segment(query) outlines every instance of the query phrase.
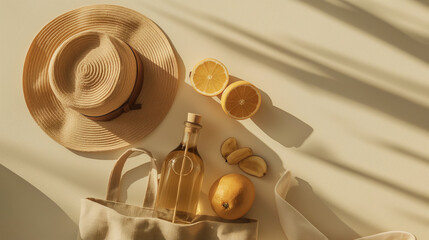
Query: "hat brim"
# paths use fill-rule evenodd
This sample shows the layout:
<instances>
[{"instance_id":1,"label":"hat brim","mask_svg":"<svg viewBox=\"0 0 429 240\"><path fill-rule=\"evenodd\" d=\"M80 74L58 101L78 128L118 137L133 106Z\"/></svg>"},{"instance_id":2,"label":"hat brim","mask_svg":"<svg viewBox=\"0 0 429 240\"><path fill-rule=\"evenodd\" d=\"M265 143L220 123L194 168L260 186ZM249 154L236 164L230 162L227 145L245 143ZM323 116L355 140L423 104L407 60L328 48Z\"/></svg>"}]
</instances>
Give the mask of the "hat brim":
<instances>
[{"instance_id":1,"label":"hat brim","mask_svg":"<svg viewBox=\"0 0 429 240\"><path fill-rule=\"evenodd\" d=\"M155 129L167 114L174 100L178 85L178 66L175 53L167 37L159 27L148 18L137 12L127 8L113 5L94 5L73 10L59 16L47 24L37 35L33 41L26 56L23 74L23 89L27 106L32 116L40 127L53 139L69 149L86 152L94 152L112 150L127 146L138 141ZM54 52L63 41L76 34L87 30L100 31L118 38L130 45L140 55L144 68L144 78L142 90L135 104L141 104L141 108L123 114L113 120L104 122L91 120L79 113L62 105L55 96L49 84L48 73L49 62Z\"/></svg>"}]
</instances>

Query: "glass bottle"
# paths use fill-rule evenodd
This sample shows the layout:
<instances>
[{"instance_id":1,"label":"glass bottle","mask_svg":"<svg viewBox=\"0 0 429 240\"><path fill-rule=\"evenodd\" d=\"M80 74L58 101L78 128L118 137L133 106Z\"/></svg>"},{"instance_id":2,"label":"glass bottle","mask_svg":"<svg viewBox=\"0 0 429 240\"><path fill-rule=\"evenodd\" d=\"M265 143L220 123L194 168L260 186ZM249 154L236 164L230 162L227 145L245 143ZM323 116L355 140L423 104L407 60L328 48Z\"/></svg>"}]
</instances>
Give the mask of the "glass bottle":
<instances>
[{"instance_id":1,"label":"glass bottle","mask_svg":"<svg viewBox=\"0 0 429 240\"><path fill-rule=\"evenodd\" d=\"M185 128L183 138L179 146L169 153L165 159L162 166L159 187L155 207L156 212L158 217L164 219L174 222L178 222L187 223L192 222L195 216L203 178L204 169L203 162L197 150L197 144L200 128L201 130L201 116L197 114L188 113L188 117L185 123Z\"/></svg>"}]
</instances>

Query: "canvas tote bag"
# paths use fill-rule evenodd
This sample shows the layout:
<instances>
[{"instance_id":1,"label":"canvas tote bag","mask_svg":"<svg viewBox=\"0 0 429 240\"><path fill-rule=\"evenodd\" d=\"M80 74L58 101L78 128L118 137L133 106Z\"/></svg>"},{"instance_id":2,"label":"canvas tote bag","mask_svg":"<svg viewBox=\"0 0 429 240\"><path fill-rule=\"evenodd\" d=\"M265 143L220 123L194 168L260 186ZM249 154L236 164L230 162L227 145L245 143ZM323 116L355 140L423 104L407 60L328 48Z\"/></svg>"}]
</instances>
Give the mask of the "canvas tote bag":
<instances>
[{"instance_id":1,"label":"canvas tote bag","mask_svg":"<svg viewBox=\"0 0 429 240\"><path fill-rule=\"evenodd\" d=\"M258 231L258 221L250 219L242 219L235 221L226 221L216 217L208 216L198 216L196 220L190 224L179 224L173 223L160 219L154 217L154 207L158 183L157 174L158 176L156 161L150 152L139 148L131 148L121 155L117 161L111 173L108 186L106 199L87 198L82 200L81 205L81 212L79 224L79 234L78 239L89 240L106 240L157 239L166 239L170 240L187 239L205 239L209 240L213 239L226 240L250 240L257 239ZM121 176L124 165L129 156L135 152L145 154L149 156L151 160L151 169L148 176L148 183L146 195L142 207L130 205L119 201Z\"/></svg>"},{"instance_id":2,"label":"canvas tote bag","mask_svg":"<svg viewBox=\"0 0 429 240\"><path fill-rule=\"evenodd\" d=\"M289 240L328 240L328 238L320 231L296 209L286 201L286 196L290 189L296 185L296 180L290 171L286 171L280 178L275 187L275 195L278 214L283 231ZM392 231L355 239L356 240L416 240L416 237L410 233L399 231Z\"/></svg>"}]
</instances>

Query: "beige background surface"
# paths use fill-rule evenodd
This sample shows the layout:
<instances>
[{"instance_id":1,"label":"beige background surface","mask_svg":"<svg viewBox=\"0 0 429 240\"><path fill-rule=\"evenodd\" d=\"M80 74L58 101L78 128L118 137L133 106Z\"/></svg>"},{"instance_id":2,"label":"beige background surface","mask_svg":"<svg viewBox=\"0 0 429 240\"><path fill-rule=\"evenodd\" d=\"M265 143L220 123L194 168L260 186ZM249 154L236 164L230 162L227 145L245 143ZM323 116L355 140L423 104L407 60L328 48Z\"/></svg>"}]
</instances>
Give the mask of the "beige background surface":
<instances>
[{"instance_id":1,"label":"beige background surface","mask_svg":"<svg viewBox=\"0 0 429 240\"><path fill-rule=\"evenodd\" d=\"M278 177L286 169L292 170L300 179L300 187L291 193L289 200L331 239L349 239L388 230L403 230L412 232L420 239L429 239L429 2L422 0L396 1L245 1L198 1L55 1L51 0L29 1L1 0L0 5L0 111L0 235L2 239L74 239L77 229L81 197L104 197L108 175L119 152L84 154L70 151L50 139L31 118L23 99L21 77L26 51L37 32L53 18L71 9L95 3L116 3L136 10L154 20L168 35L182 58L182 80L195 63L206 57L216 58L224 62L233 76L252 82L263 91L263 104L259 113L251 119L239 122L229 119L215 100L198 95L186 82L181 82L174 105L164 121L153 133L136 145L150 149L160 160L179 143L187 111L204 114L204 127L201 133L200 150L206 165L201 208L203 213L213 214L207 204L206 195L212 182L222 174L241 171L225 164L218 153L219 144L228 136L236 136L242 145L252 147L255 152L269 160L269 174L261 179L251 178L257 189L255 205L246 216L260 219L260 239L284 239L275 210L273 188ZM135 156L128 167L124 185L128 189L126 198L129 203L140 204L144 193L146 165L140 165L144 159Z\"/></svg>"}]
</instances>

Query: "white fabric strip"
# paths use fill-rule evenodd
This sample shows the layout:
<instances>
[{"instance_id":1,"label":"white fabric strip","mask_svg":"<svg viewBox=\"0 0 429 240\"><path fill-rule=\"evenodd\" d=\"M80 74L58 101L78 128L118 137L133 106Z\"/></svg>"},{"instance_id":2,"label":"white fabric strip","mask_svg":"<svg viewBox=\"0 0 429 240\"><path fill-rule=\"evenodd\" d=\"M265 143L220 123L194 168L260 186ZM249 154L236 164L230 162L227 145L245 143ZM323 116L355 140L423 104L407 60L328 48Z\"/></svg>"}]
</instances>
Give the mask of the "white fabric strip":
<instances>
[{"instance_id":1,"label":"white fabric strip","mask_svg":"<svg viewBox=\"0 0 429 240\"><path fill-rule=\"evenodd\" d=\"M296 179L292 175L290 171L286 171L280 178L275 187L275 195L278 214L281 226L283 231L289 240L301 240L305 239L318 240L326 240L329 239L315 227L298 211L286 201L286 196L291 187L293 187L296 183ZM399 231L392 231L356 239L357 240L416 240L416 237L410 233Z\"/></svg>"}]
</instances>

